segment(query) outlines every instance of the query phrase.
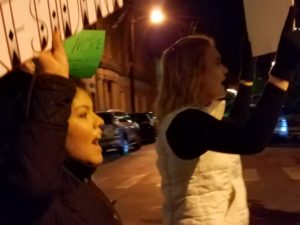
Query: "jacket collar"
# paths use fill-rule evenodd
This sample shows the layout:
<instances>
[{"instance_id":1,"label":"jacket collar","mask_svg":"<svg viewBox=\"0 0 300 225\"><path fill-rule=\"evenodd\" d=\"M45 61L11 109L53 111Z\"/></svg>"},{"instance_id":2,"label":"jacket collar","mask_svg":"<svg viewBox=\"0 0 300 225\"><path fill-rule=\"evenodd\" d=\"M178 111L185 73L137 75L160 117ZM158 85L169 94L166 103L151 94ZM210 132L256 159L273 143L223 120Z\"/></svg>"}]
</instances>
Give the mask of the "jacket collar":
<instances>
[{"instance_id":1,"label":"jacket collar","mask_svg":"<svg viewBox=\"0 0 300 225\"><path fill-rule=\"evenodd\" d=\"M78 161L71 159L66 159L64 162L65 167L75 176L82 181L85 181L86 179L90 179L92 174L96 169L96 167L90 166Z\"/></svg>"}]
</instances>

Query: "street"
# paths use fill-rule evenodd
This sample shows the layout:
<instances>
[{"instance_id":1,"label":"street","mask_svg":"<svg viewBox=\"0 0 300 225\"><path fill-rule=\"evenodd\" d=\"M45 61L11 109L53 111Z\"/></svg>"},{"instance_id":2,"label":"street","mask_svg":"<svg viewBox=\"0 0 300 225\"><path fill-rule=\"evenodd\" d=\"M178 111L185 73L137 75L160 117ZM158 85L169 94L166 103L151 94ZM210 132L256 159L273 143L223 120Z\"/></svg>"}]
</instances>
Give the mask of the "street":
<instances>
[{"instance_id":1,"label":"street","mask_svg":"<svg viewBox=\"0 0 300 225\"><path fill-rule=\"evenodd\" d=\"M247 186L249 207L250 207L251 221L250 225L300 225L300 206L299 202L300 196L300 148L278 148L270 147L260 154L242 157L244 172L244 177ZM161 209L162 201L162 197L160 191L160 177L156 168L156 159L155 144L143 146L141 149L126 156L120 157L116 155L111 155L106 158L106 162L100 166L93 176L94 182L108 195L111 200L116 200L116 208L120 212L124 225L158 225L162 223Z\"/></svg>"}]
</instances>

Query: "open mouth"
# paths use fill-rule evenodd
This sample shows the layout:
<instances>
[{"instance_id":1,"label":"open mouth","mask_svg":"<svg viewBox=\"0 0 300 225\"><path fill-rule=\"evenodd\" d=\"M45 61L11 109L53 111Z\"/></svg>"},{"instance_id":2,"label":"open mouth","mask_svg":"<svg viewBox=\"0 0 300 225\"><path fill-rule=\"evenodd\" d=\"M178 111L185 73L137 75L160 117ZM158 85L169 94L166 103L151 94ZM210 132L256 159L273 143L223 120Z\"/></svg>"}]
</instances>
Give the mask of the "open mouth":
<instances>
[{"instance_id":1,"label":"open mouth","mask_svg":"<svg viewBox=\"0 0 300 225\"><path fill-rule=\"evenodd\" d=\"M98 146L99 144L99 138L95 138L92 142L93 144Z\"/></svg>"},{"instance_id":2,"label":"open mouth","mask_svg":"<svg viewBox=\"0 0 300 225\"><path fill-rule=\"evenodd\" d=\"M221 82L221 83L226 89L228 85L228 80L226 79Z\"/></svg>"}]
</instances>

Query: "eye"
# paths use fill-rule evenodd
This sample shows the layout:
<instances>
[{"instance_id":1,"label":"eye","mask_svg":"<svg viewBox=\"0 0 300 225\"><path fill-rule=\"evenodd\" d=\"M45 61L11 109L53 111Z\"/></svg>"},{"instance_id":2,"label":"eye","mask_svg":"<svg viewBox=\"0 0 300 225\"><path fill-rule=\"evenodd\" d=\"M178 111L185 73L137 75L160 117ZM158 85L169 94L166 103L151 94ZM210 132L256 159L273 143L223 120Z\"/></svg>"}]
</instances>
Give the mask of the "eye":
<instances>
[{"instance_id":1,"label":"eye","mask_svg":"<svg viewBox=\"0 0 300 225\"><path fill-rule=\"evenodd\" d=\"M75 109L76 114L75 115L79 118L85 118L89 117L91 111L89 107L82 106Z\"/></svg>"},{"instance_id":2,"label":"eye","mask_svg":"<svg viewBox=\"0 0 300 225\"><path fill-rule=\"evenodd\" d=\"M88 115L88 113L84 112L81 113L80 112L78 116L81 118L86 118Z\"/></svg>"},{"instance_id":3,"label":"eye","mask_svg":"<svg viewBox=\"0 0 300 225\"><path fill-rule=\"evenodd\" d=\"M87 118L89 113L88 110L82 109L83 110L79 110L77 115L78 115L79 118Z\"/></svg>"}]
</instances>

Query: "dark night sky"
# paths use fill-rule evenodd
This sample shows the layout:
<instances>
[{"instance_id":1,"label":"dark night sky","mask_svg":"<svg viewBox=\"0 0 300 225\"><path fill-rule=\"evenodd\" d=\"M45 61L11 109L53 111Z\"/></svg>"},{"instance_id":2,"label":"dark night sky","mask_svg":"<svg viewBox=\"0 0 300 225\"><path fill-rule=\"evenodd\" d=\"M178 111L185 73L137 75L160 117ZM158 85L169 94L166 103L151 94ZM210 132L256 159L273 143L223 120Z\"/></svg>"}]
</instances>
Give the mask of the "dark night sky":
<instances>
[{"instance_id":1,"label":"dark night sky","mask_svg":"<svg viewBox=\"0 0 300 225\"><path fill-rule=\"evenodd\" d=\"M221 54L223 59L223 63L229 68L229 75L232 83L236 82L240 73L241 68L246 60L242 53L245 49L247 37L247 32L245 22L243 0L150 0L148 1L160 2L164 2L166 13L167 11L169 20L162 26L158 28L153 28L152 32L149 36L149 44L150 54L157 56L164 49L181 37L191 34L191 25L198 24L195 28L196 33L203 33L213 37L215 39L217 47ZM264 72L265 74L269 70L270 62L274 57L274 54L270 56L266 55L258 58L259 59L257 67L263 67ZM296 24L300 25L300 12L296 19ZM300 6L300 0L295 0L295 5Z\"/></svg>"},{"instance_id":2,"label":"dark night sky","mask_svg":"<svg viewBox=\"0 0 300 225\"><path fill-rule=\"evenodd\" d=\"M166 11L170 14L167 16L171 19L163 27L157 28L152 33L151 37L154 44L152 46L150 41L150 47L154 48L158 46L165 48L177 39L191 33L191 25L198 24L195 28L197 33L203 33L208 35L214 37L218 48L222 55L224 64L228 67L234 79L239 73L240 68L239 61L239 54L242 43L242 39L246 34L243 5L243 0L170 0L165 3Z\"/></svg>"}]
</instances>

